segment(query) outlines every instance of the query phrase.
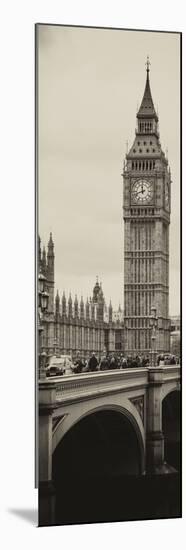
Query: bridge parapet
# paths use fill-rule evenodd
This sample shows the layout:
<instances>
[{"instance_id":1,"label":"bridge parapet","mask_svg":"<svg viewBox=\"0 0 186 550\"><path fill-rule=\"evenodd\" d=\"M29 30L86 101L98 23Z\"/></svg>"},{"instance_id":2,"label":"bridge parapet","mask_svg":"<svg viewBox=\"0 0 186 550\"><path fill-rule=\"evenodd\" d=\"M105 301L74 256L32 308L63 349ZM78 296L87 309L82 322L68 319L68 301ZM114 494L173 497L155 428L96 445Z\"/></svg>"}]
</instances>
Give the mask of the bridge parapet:
<instances>
[{"instance_id":1,"label":"bridge parapet","mask_svg":"<svg viewBox=\"0 0 186 550\"><path fill-rule=\"evenodd\" d=\"M169 379L179 379L181 375L180 372L180 365L165 365L167 366L163 366L163 381L165 382Z\"/></svg>"},{"instance_id":2,"label":"bridge parapet","mask_svg":"<svg viewBox=\"0 0 186 550\"><path fill-rule=\"evenodd\" d=\"M82 407L83 402L91 403L93 401L98 400L102 402L109 399L109 397L122 396L128 398L146 394L146 388L148 384L148 368L137 368L135 369L115 370L111 371L76 374L69 376L56 377L43 379L39 382L39 414L52 414L56 417L58 408L72 408L78 404Z\"/></svg>"},{"instance_id":3,"label":"bridge parapet","mask_svg":"<svg viewBox=\"0 0 186 550\"><path fill-rule=\"evenodd\" d=\"M120 370L82 374L72 378L72 377L65 378L56 384L56 402L62 401L64 403L73 402L84 398L102 396L117 393L122 393L129 390L138 389L147 385L148 379L147 369L127 369L124 371Z\"/></svg>"},{"instance_id":4,"label":"bridge parapet","mask_svg":"<svg viewBox=\"0 0 186 550\"><path fill-rule=\"evenodd\" d=\"M132 368L121 370L75 374L67 376L49 378L39 381L39 404L41 409L47 405L52 409L55 403L59 404L60 402L68 404L93 397L115 393L125 392L147 387L147 386L159 384L165 386L161 394L167 393L172 386L179 387L180 383L180 365L171 365L152 368Z\"/></svg>"}]
</instances>

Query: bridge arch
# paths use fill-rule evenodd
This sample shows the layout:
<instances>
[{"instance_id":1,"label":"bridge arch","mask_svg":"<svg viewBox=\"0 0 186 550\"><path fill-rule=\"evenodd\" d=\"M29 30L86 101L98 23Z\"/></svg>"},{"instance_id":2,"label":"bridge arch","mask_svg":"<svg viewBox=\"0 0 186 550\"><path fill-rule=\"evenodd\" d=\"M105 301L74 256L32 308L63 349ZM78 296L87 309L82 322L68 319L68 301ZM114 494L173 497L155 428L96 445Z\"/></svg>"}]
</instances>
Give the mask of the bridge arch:
<instances>
[{"instance_id":1,"label":"bridge arch","mask_svg":"<svg viewBox=\"0 0 186 550\"><path fill-rule=\"evenodd\" d=\"M73 408L66 410L64 415L54 430L53 434L52 451L54 453L56 449L66 434L81 421L98 413L109 411L119 415L129 424L137 440L140 458L140 473L143 473L145 469L145 432L143 423L140 415L137 409L129 399L116 395L113 400L113 396L107 397L107 402L103 404L103 399L101 399L96 404L92 399L92 402L88 401L83 403L74 404Z\"/></svg>"},{"instance_id":2,"label":"bridge arch","mask_svg":"<svg viewBox=\"0 0 186 550\"><path fill-rule=\"evenodd\" d=\"M163 401L167 396L173 392L180 392L181 387L180 382L179 380L175 381L171 381L163 385L161 393L161 401L163 404Z\"/></svg>"},{"instance_id":3,"label":"bridge arch","mask_svg":"<svg viewBox=\"0 0 186 550\"><path fill-rule=\"evenodd\" d=\"M136 408L128 399L124 399L122 404L113 400L111 395L109 402L104 404L92 402L80 404L79 410L77 409L70 418L70 409L55 429L53 437L52 477L55 490L56 504L56 523L76 523L111 520L120 513L122 517L131 518L138 500L140 492L136 486L136 479L142 480L145 467L145 455L144 432L142 421ZM118 494L121 501L121 509L118 500Z\"/></svg>"}]
</instances>

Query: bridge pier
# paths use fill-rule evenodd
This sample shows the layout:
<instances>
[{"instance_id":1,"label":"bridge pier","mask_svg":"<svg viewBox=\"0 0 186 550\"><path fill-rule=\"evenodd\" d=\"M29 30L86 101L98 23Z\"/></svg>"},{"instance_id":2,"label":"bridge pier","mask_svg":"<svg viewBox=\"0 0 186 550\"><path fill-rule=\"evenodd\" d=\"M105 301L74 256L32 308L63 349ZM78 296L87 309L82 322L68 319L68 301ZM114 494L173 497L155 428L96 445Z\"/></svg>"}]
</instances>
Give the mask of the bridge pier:
<instances>
[{"instance_id":1,"label":"bridge pier","mask_svg":"<svg viewBox=\"0 0 186 550\"><path fill-rule=\"evenodd\" d=\"M162 429L162 401L161 396L164 374L163 367L156 367L148 367L148 379L147 402L147 422L146 445L146 472L152 474L163 474L175 472L174 468L165 463L164 456L164 437Z\"/></svg>"},{"instance_id":2,"label":"bridge pier","mask_svg":"<svg viewBox=\"0 0 186 550\"><path fill-rule=\"evenodd\" d=\"M53 405L55 401L55 386L52 384L49 389L44 381L40 385L39 421L39 526L45 526L54 524L55 520L55 493L52 481L52 421Z\"/></svg>"},{"instance_id":3,"label":"bridge pier","mask_svg":"<svg viewBox=\"0 0 186 550\"><path fill-rule=\"evenodd\" d=\"M164 463L164 439L162 431L162 424L161 395L161 391L163 380L163 371L162 367L149 367L148 372L148 380L147 403L147 423L146 446L146 469L147 473L159 473Z\"/></svg>"}]
</instances>

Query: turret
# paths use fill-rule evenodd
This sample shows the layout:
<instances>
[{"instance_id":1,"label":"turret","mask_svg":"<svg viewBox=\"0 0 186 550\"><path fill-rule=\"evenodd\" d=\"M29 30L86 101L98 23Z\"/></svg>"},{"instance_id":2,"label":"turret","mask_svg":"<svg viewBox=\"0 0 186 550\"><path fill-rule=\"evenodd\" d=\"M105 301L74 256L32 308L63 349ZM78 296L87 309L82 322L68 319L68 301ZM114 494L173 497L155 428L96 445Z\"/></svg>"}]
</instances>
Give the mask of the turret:
<instances>
[{"instance_id":1,"label":"turret","mask_svg":"<svg viewBox=\"0 0 186 550\"><path fill-rule=\"evenodd\" d=\"M47 270L48 280L52 282L54 282L54 244L52 238L52 233L50 233L50 238L48 244L47 262Z\"/></svg>"},{"instance_id":2,"label":"turret","mask_svg":"<svg viewBox=\"0 0 186 550\"><path fill-rule=\"evenodd\" d=\"M48 244L47 263L47 278L49 297L49 311L52 312L54 311L54 257L54 244L52 238L52 233L50 233L50 238Z\"/></svg>"},{"instance_id":3,"label":"turret","mask_svg":"<svg viewBox=\"0 0 186 550\"><path fill-rule=\"evenodd\" d=\"M86 308L86 320L89 320L90 319L89 306L89 302L87 297Z\"/></svg>"},{"instance_id":4,"label":"turret","mask_svg":"<svg viewBox=\"0 0 186 550\"><path fill-rule=\"evenodd\" d=\"M111 300L110 299L109 308L109 323L112 323L112 319L113 311Z\"/></svg>"},{"instance_id":5,"label":"turret","mask_svg":"<svg viewBox=\"0 0 186 550\"><path fill-rule=\"evenodd\" d=\"M74 317L77 319L79 317L79 313L78 302L77 295L75 295L74 306Z\"/></svg>"},{"instance_id":6,"label":"turret","mask_svg":"<svg viewBox=\"0 0 186 550\"><path fill-rule=\"evenodd\" d=\"M63 317L66 316L66 299L65 292L63 292L62 299L62 315Z\"/></svg>"},{"instance_id":7,"label":"turret","mask_svg":"<svg viewBox=\"0 0 186 550\"><path fill-rule=\"evenodd\" d=\"M45 276L47 276L47 272L46 257L46 253L45 246L43 247L42 258L42 271Z\"/></svg>"},{"instance_id":8,"label":"turret","mask_svg":"<svg viewBox=\"0 0 186 550\"><path fill-rule=\"evenodd\" d=\"M56 316L59 316L60 310L60 300L58 290L57 291L57 292L55 300L55 310Z\"/></svg>"},{"instance_id":9,"label":"turret","mask_svg":"<svg viewBox=\"0 0 186 550\"><path fill-rule=\"evenodd\" d=\"M80 308L80 319L83 320L84 320L84 305L83 298L81 295Z\"/></svg>"},{"instance_id":10,"label":"turret","mask_svg":"<svg viewBox=\"0 0 186 550\"><path fill-rule=\"evenodd\" d=\"M99 296L99 300L101 300L101 298L104 302L104 297L102 288L102 284L100 281L100 287Z\"/></svg>"},{"instance_id":11,"label":"turret","mask_svg":"<svg viewBox=\"0 0 186 550\"><path fill-rule=\"evenodd\" d=\"M104 297L102 287L100 282L100 288L97 299L98 305L97 311L98 321L103 321L104 319Z\"/></svg>"},{"instance_id":12,"label":"turret","mask_svg":"<svg viewBox=\"0 0 186 550\"><path fill-rule=\"evenodd\" d=\"M72 318L72 300L71 293L70 291L68 302L68 317L71 318Z\"/></svg>"},{"instance_id":13,"label":"turret","mask_svg":"<svg viewBox=\"0 0 186 550\"><path fill-rule=\"evenodd\" d=\"M91 320L94 321L95 319L95 305L93 301L91 301Z\"/></svg>"}]
</instances>

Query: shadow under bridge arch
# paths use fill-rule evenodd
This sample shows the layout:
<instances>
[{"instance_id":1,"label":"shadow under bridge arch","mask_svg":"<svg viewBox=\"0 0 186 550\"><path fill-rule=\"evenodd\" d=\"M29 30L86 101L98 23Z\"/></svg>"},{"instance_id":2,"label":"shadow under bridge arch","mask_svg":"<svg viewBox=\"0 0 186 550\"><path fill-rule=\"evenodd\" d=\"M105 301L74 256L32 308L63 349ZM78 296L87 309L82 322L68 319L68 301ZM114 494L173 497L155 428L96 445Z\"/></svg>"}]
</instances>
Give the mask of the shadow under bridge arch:
<instances>
[{"instance_id":1,"label":"shadow under bridge arch","mask_svg":"<svg viewBox=\"0 0 186 550\"><path fill-rule=\"evenodd\" d=\"M121 407L111 406L97 408L82 417L72 425L62 438L56 447L53 454L53 480L56 491L56 505L57 523L70 523L100 521L104 521L105 513L107 522L110 512L113 521L113 514L117 507L116 505L122 498L130 511L130 504L129 487L132 495L132 488L131 483L144 472L144 442L137 421L129 411Z\"/></svg>"},{"instance_id":2,"label":"shadow under bridge arch","mask_svg":"<svg viewBox=\"0 0 186 550\"><path fill-rule=\"evenodd\" d=\"M179 389L174 389L166 394L162 401L162 426L164 437L164 454L165 460L169 465L174 467L179 473L181 469L181 395Z\"/></svg>"}]
</instances>

